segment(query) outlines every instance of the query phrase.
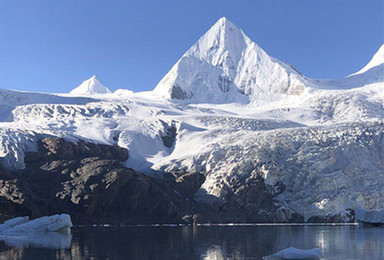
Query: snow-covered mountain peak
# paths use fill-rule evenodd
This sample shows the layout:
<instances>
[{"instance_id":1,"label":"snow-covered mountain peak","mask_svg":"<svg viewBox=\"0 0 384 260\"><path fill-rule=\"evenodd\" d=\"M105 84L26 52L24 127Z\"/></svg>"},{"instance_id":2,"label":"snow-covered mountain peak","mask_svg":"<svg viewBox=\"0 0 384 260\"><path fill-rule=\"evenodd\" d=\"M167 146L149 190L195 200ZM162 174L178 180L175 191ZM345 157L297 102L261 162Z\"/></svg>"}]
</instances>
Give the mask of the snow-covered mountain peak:
<instances>
[{"instance_id":1,"label":"snow-covered mountain peak","mask_svg":"<svg viewBox=\"0 0 384 260\"><path fill-rule=\"evenodd\" d=\"M70 94L77 95L83 95L102 94L111 93L111 91L101 83L98 79L96 75L93 75L90 79L83 81L83 83L76 88L71 91Z\"/></svg>"},{"instance_id":2,"label":"snow-covered mountain peak","mask_svg":"<svg viewBox=\"0 0 384 260\"><path fill-rule=\"evenodd\" d=\"M243 52L251 42L248 37L246 37L244 33L230 21L227 18L223 17L216 22L198 41L184 56L194 56L206 61L215 66L222 66L226 70L233 66L237 65Z\"/></svg>"},{"instance_id":3,"label":"snow-covered mountain peak","mask_svg":"<svg viewBox=\"0 0 384 260\"><path fill-rule=\"evenodd\" d=\"M154 89L154 93L170 99L182 100L188 103L229 103L236 102L245 103L257 99L259 94L300 94L304 89L304 78L289 66L269 56L228 19L224 17L216 22L182 57L165 76Z\"/></svg>"},{"instance_id":4,"label":"snow-covered mountain peak","mask_svg":"<svg viewBox=\"0 0 384 260\"><path fill-rule=\"evenodd\" d=\"M223 28L229 31L234 29L235 30L241 30L227 18L225 17L223 17L219 19L210 29L211 30L219 29Z\"/></svg>"},{"instance_id":5,"label":"snow-covered mountain peak","mask_svg":"<svg viewBox=\"0 0 384 260\"><path fill-rule=\"evenodd\" d=\"M384 44L381 45L381 46L375 54L368 64L359 71L355 73L350 75L351 76L364 73L371 69L384 63Z\"/></svg>"}]
</instances>

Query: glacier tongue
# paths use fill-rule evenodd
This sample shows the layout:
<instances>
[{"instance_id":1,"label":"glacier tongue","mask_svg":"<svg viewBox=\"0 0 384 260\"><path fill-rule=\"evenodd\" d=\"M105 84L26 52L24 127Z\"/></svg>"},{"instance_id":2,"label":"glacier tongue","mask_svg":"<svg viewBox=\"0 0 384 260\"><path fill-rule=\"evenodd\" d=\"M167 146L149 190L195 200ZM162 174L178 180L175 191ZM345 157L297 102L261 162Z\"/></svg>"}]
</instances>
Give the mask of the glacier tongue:
<instances>
[{"instance_id":1,"label":"glacier tongue","mask_svg":"<svg viewBox=\"0 0 384 260\"><path fill-rule=\"evenodd\" d=\"M111 93L111 91L100 82L95 75L89 79L85 81L80 85L76 88L71 91L70 94L75 95L85 95L102 94Z\"/></svg>"},{"instance_id":2,"label":"glacier tongue","mask_svg":"<svg viewBox=\"0 0 384 260\"><path fill-rule=\"evenodd\" d=\"M288 65L269 56L256 44L249 39L243 32L227 19L223 17L187 51L155 88L154 92L163 97L179 100L183 100L189 103L229 103L236 102L247 103L258 97L259 93L298 95L304 91L306 79Z\"/></svg>"}]
</instances>

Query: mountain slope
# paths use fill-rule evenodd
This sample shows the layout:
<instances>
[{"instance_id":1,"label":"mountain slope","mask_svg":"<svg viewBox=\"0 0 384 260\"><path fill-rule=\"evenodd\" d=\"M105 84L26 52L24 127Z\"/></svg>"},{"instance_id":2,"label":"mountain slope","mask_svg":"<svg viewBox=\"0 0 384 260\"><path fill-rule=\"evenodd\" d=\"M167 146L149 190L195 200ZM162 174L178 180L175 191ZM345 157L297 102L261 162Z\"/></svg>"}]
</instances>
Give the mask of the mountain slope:
<instances>
[{"instance_id":1,"label":"mountain slope","mask_svg":"<svg viewBox=\"0 0 384 260\"><path fill-rule=\"evenodd\" d=\"M359 71L350 75L351 76L352 76L366 72L371 69L384 63L384 44L382 44L378 51L375 54L368 64L365 66Z\"/></svg>"},{"instance_id":2,"label":"mountain slope","mask_svg":"<svg viewBox=\"0 0 384 260\"><path fill-rule=\"evenodd\" d=\"M384 83L384 43L374 55L370 62L359 71L355 73L351 74L347 77L342 79L330 80L311 80L310 82L312 87L316 88L331 89L350 89L357 88L371 84L377 83L382 84Z\"/></svg>"},{"instance_id":3,"label":"mountain slope","mask_svg":"<svg viewBox=\"0 0 384 260\"><path fill-rule=\"evenodd\" d=\"M282 94L289 94L298 95L304 90L305 78L289 66L269 56L256 44L249 39L243 32L227 19L223 17L199 39L197 43L190 48L164 77L153 91L163 97L178 100L183 100L189 103L220 103L241 102L245 103L255 98L259 93Z\"/></svg>"}]
</instances>

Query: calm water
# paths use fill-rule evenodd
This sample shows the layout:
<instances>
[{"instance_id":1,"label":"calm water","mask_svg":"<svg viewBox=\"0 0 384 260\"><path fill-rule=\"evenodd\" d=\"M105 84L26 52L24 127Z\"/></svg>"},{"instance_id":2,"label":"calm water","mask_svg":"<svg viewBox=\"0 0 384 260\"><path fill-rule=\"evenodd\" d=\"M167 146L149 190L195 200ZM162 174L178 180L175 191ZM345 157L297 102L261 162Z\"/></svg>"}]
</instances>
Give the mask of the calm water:
<instances>
[{"instance_id":1,"label":"calm water","mask_svg":"<svg viewBox=\"0 0 384 260\"><path fill-rule=\"evenodd\" d=\"M384 228L353 226L234 226L216 227L200 226L198 227L74 227L70 236L58 234L31 237L5 238L0 243L0 259L138 259L142 260L149 259L261 259L265 256L291 246L304 249L319 247L324 250L325 259L384 259Z\"/></svg>"}]
</instances>

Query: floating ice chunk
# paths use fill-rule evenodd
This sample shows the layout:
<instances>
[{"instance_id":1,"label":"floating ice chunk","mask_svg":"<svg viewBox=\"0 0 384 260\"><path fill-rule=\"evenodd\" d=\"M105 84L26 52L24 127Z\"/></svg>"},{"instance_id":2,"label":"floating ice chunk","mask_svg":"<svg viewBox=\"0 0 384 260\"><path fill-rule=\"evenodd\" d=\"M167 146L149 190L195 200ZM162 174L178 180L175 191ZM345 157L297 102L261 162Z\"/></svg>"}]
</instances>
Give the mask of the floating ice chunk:
<instances>
[{"instance_id":1,"label":"floating ice chunk","mask_svg":"<svg viewBox=\"0 0 384 260\"><path fill-rule=\"evenodd\" d=\"M358 208L356 211L355 216L356 220L357 220L364 223L377 224L384 224L384 210L378 211L367 211L367 210L362 208Z\"/></svg>"},{"instance_id":2,"label":"floating ice chunk","mask_svg":"<svg viewBox=\"0 0 384 260\"><path fill-rule=\"evenodd\" d=\"M269 259L267 260L278 259L320 259L323 255L323 251L319 248L315 248L306 250L294 248L295 247L289 247L274 254L269 256L264 257L263 259Z\"/></svg>"},{"instance_id":3,"label":"floating ice chunk","mask_svg":"<svg viewBox=\"0 0 384 260\"><path fill-rule=\"evenodd\" d=\"M9 220L4 223L5 224L0 225L0 234L28 233L39 232L58 232L69 233L71 226L72 228L72 223L69 215L65 214L59 215L47 216L28 221L28 217L20 217Z\"/></svg>"},{"instance_id":4,"label":"floating ice chunk","mask_svg":"<svg viewBox=\"0 0 384 260\"><path fill-rule=\"evenodd\" d=\"M25 217L19 217L11 219L6 221L2 224L0 224L0 232L4 232L6 230L14 227L21 224L25 223L29 221L29 217L27 216L23 216Z\"/></svg>"}]
</instances>

